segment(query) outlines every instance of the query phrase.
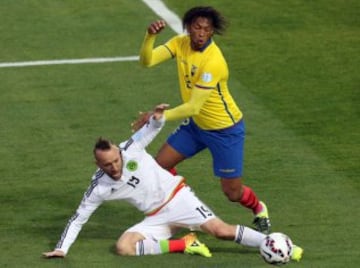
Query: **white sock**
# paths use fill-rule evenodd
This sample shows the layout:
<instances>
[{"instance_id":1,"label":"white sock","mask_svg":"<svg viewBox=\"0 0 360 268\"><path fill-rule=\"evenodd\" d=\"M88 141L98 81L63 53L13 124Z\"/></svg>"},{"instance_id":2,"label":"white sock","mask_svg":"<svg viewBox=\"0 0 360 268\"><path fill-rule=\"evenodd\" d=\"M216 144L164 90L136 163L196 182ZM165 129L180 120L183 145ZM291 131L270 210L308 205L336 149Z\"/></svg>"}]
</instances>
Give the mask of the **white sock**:
<instances>
[{"instance_id":1,"label":"white sock","mask_svg":"<svg viewBox=\"0 0 360 268\"><path fill-rule=\"evenodd\" d=\"M146 240L141 240L136 243L136 254L137 256L144 255L153 255L162 254L160 247L160 243L158 241L151 239L144 239Z\"/></svg>"},{"instance_id":2,"label":"white sock","mask_svg":"<svg viewBox=\"0 0 360 268\"><path fill-rule=\"evenodd\" d=\"M261 242L265 239L266 235L264 234L242 225L237 225L235 239L234 241L239 244L241 244L245 246L256 247L260 247Z\"/></svg>"}]
</instances>

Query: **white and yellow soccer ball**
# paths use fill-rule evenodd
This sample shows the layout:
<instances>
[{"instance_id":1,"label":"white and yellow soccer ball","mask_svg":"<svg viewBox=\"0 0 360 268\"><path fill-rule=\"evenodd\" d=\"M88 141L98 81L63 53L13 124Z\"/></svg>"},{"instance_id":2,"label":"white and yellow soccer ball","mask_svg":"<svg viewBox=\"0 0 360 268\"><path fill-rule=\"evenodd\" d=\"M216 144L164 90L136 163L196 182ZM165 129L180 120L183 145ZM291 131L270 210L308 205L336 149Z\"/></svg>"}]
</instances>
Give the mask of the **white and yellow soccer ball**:
<instances>
[{"instance_id":1,"label":"white and yellow soccer ball","mask_svg":"<svg viewBox=\"0 0 360 268\"><path fill-rule=\"evenodd\" d=\"M291 257L293 250L293 244L290 238L285 234L279 232L275 232L268 235L266 237L262 242L260 246L260 253L263 258L267 263L275 265L280 265L288 263L291 259Z\"/></svg>"}]
</instances>

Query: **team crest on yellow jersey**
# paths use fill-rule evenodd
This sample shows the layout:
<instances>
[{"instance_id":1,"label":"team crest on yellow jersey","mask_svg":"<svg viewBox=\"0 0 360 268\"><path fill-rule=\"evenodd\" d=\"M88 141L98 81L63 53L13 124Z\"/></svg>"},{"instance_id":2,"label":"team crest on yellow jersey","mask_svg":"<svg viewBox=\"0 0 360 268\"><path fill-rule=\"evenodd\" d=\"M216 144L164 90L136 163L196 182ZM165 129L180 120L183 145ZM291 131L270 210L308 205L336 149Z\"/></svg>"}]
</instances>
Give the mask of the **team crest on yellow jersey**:
<instances>
[{"instance_id":1,"label":"team crest on yellow jersey","mask_svg":"<svg viewBox=\"0 0 360 268\"><path fill-rule=\"evenodd\" d=\"M212 74L210 73L205 73L207 72L203 73L201 77L203 82L204 82L208 83L212 81Z\"/></svg>"}]
</instances>

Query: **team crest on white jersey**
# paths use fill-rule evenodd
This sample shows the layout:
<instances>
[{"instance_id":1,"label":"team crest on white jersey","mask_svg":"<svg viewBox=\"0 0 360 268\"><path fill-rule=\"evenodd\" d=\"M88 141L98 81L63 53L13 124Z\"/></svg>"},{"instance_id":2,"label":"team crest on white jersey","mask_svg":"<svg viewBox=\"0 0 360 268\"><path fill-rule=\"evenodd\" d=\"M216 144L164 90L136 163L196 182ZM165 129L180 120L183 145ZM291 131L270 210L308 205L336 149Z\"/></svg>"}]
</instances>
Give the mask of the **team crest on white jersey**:
<instances>
[{"instance_id":1,"label":"team crest on white jersey","mask_svg":"<svg viewBox=\"0 0 360 268\"><path fill-rule=\"evenodd\" d=\"M212 81L212 74L210 73L206 73L206 72L202 74L202 81L203 81L207 83Z\"/></svg>"},{"instance_id":2,"label":"team crest on white jersey","mask_svg":"<svg viewBox=\"0 0 360 268\"><path fill-rule=\"evenodd\" d=\"M126 167L128 170L133 172L133 171L137 170L138 166L138 163L136 161L130 160L131 161L127 162Z\"/></svg>"}]
</instances>

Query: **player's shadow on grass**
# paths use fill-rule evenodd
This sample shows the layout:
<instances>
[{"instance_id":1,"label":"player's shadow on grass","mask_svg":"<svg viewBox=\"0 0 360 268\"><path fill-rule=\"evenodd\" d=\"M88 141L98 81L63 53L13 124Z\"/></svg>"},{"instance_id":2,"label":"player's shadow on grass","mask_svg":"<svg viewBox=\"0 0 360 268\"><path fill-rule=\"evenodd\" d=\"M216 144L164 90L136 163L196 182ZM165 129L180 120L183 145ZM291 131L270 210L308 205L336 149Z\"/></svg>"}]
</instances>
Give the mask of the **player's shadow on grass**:
<instances>
[{"instance_id":1,"label":"player's shadow on grass","mask_svg":"<svg viewBox=\"0 0 360 268\"><path fill-rule=\"evenodd\" d=\"M210 251L213 253L223 253L240 254L253 254L258 252L258 250L256 249L239 248L233 247L235 248L219 247L209 247Z\"/></svg>"},{"instance_id":2,"label":"player's shadow on grass","mask_svg":"<svg viewBox=\"0 0 360 268\"><path fill-rule=\"evenodd\" d=\"M257 249L235 248L217 247L212 247L210 248L209 248L211 252L217 254L217 253L222 254L226 253L235 254L249 254L253 255L259 252L258 251ZM118 255L116 249L116 244L114 243L110 246L109 247L109 251L111 254Z\"/></svg>"}]
</instances>

